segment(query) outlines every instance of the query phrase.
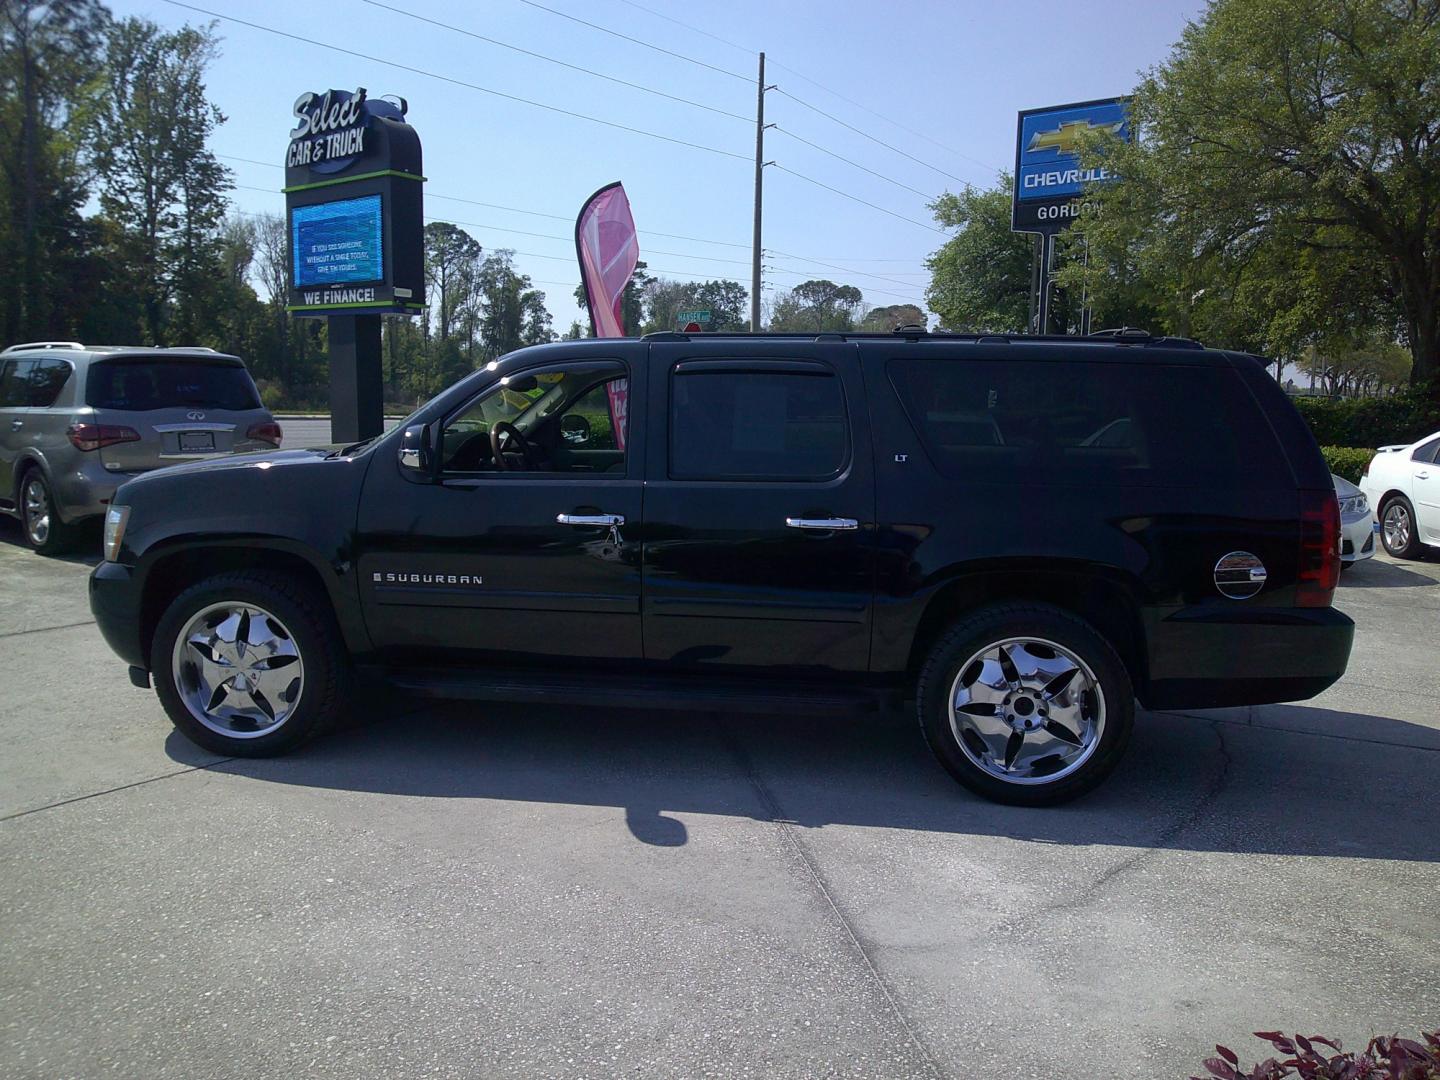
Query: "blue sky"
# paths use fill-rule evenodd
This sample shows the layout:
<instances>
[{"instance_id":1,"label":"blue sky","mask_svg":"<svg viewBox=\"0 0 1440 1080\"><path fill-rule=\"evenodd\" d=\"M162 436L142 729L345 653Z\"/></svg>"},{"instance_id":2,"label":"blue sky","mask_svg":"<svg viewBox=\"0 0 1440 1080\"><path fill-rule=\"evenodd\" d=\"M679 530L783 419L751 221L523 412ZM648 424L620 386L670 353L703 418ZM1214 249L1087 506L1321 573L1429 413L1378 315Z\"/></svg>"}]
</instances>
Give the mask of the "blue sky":
<instances>
[{"instance_id":1,"label":"blue sky","mask_svg":"<svg viewBox=\"0 0 1440 1080\"><path fill-rule=\"evenodd\" d=\"M221 20L222 53L209 75L209 92L228 118L212 142L236 176L235 206L244 211L282 211L281 169L232 159L282 162L294 99L303 91L365 86L371 96L402 94L424 144L428 216L459 222L487 249L515 248L517 266L545 291L558 333L581 315L570 294L578 277L571 234L578 206L595 187L620 178L630 196L644 257L654 272L681 278L731 277L748 285L752 205L756 50L767 52L767 82L781 87L767 96L767 158L790 172L767 168L764 222L766 286L783 289L814 276L860 286L869 305L924 301L924 260L945 238L928 227L927 197L971 183L984 187L1013 162L1016 110L1125 93L1142 70L1162 60L1202 3L1173 0L1105 0L1089 3L879 3L739 0L680 4L619 0L542 0L547 6L723 69L712 71L573 22L517 0L452 3L428 0L383 0L456 29L446 29L358 0L303 5L272 0L194 0L195 6L297 35L299 42ZM737 155L740 159L605 127L327 48L332 46ZM594 78L460 33L466 30L747 118L737 119ZM114 0L116 15L142 15L167 26L208 22L207 16L158 0ZM892 216L801 180L798 172L900 216ZM889 179L882 179L806 145L801 138ZM862 135L818 114L818 109L861 131ZM687 30L664 14L715 36Z\"/></svg>"}]
</instances>

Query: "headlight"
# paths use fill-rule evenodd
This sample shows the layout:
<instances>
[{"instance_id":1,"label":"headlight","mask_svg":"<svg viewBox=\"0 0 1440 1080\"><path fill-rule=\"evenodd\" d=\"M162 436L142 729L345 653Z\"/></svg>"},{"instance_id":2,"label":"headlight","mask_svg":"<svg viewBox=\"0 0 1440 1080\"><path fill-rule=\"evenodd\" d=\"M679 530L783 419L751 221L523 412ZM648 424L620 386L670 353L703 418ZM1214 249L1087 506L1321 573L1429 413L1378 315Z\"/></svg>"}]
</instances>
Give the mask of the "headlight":
<instances>
[{"instance_id":1,"label":"headlight","mask_svg":"<svg viewBox=\"0 0 1440 1080\"><path fill-rule=\"evenodd\" d=\"M1350 515L1364 513L1368 512L1368 502L1365 496L1362 494L1341 501L1341 512L1345 515Z\"/></svg>"},{"instance_id":2,"label":"headlight","mask_svg":"<svg viewBox=\"0 0 1440 1080\"><path fill-rule=\"evenodd\" d=\"M103 539L103 552L105 561L116 561L119 553L130 514L130 508L126 506L111 506L105 515Z\"/></svg>"}]
</instances>

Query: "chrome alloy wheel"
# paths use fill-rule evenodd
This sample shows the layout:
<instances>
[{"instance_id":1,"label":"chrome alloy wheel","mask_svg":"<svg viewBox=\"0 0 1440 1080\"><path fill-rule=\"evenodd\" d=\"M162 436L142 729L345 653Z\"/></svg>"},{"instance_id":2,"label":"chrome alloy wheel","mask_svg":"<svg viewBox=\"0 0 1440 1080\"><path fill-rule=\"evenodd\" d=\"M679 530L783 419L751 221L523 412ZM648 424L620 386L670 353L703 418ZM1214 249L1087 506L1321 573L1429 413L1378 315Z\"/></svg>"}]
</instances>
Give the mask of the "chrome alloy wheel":
<instances>
[{"instance_id":1,"label":"chrome alloy wheel","mask_svg":"<svg viewBox=\"0 0 1440 1080\"><path fill-rule=\"evenodd\" d=\"M37 477L31 477L24 485L23 500L24 508L23 512L25 529L32 544L37 547L43 546L49 537L51 529L49 500L43 481Z\"/></svg>"},{"instance_id":2,"label":"chrome alloy wheel","mask_svg":"<svg viewBox=\"0 0 1440 1080\"><path fill-rule=\"evenodd\" d=\"M1411 521L1409 511L1399 499L1395 499L1386 507L1382 524L1386 548L1392 553L1403 552L1409 547L1411 539Z\"/></svg>"},{"instance_id":3,"label":"chrome alloy wheel","mask_svg":"<svg viewBox=\"0 0 1440 1080\"><path fill-rule=\"evenodd\" d=\"M1093 670L1080 658L1057 643L1037 638L1009 638L983 647L961 666L950 692L950 727L956 741L971 762L990 775L1009 783L1029 785L1051 783L1078 770L1091 756L1100 742L1105 722L1105 697Z\"/></svg>"},{"instance_id":4,"label":"chrome alloy wheel","mask_svg":"<svg viewBox=\"0 0 1440 1080\"><path fill-rule=\"evenodd\" d=\"M257 738L277 730L291 717L303 690L304 667L292 634L276 616L253 604L230 601L207 606L192 617L176 640L172 656L172 672L176 689L192 717L219 735L241 739Z\"/></svg>"}]
</instances>

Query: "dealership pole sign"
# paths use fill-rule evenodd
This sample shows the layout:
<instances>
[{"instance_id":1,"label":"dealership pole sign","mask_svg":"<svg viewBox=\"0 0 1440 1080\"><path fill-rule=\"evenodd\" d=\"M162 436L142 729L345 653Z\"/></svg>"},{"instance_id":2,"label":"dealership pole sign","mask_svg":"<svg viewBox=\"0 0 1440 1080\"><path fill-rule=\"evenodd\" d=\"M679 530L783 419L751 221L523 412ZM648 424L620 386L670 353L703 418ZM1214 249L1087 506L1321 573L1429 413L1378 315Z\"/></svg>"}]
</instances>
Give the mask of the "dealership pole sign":
<instances>
[{"instance_id":1,"label":"dealership pole sign","mask_svg":"<svg viewBox=\"0 0 1440 1080\"><path fill-rule=\"evenodd\" d=\"M1021 111L1018 116L1014 193L1012 205L1012 231L1049 234L1060 232L1078 217L1087 191L1117 179L1106 167L1082 165L1078 152L1083 141L1091 132L1109 132L1127 143L1131 137L1127 98L1114 98Z\"/></svg>"},{"instance_id":2,"label":"dealership pole sign","mask_svg":"<svg viewBox=\"0 0 1440 1080\"><path fill-rule=\"evenodd\" d=\"M290 269L289 312L302 316L417 314L424 306L422 166L420 138L406 120L406 103L368 97L365 89L308 91L296 98L285 162Z\"/></svg>"}]
</instances>

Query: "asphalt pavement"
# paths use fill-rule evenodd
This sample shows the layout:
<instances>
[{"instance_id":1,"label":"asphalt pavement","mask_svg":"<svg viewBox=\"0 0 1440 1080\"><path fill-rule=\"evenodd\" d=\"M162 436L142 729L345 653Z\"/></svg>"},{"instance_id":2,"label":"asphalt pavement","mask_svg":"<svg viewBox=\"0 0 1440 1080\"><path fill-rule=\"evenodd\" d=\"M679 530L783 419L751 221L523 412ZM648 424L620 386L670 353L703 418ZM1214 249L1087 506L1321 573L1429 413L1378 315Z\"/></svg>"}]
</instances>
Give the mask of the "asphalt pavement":
<instances>
[{"instance_id":1,"label":"asphalt pavement","mask_svg":"<svg viewBox=\"0 0 1440 1080\"><path fill-rule=\"evenodd\" d=\"M371 702L352 727L278 761L219 760L175 735L151 692L134 689L88 618L84 560L43 560L21 548L15 523L2 520L0 540L0 1076L289 1077L1189 1077L1218 1040L1256 1059L1264 1047L1246 1033L1276 1028L1363 1042L1372 1034L1440 1027L1440 561L1401 564L1382 557L1346 572L1337 603L1360 624L1349 675L1313 702L1209 713L1141 715L1127 759L1099 791L1063 809L1025 810L985 804L948 780L903 715L839 724L771 717Z\"/></svg>"}]
</instances>

